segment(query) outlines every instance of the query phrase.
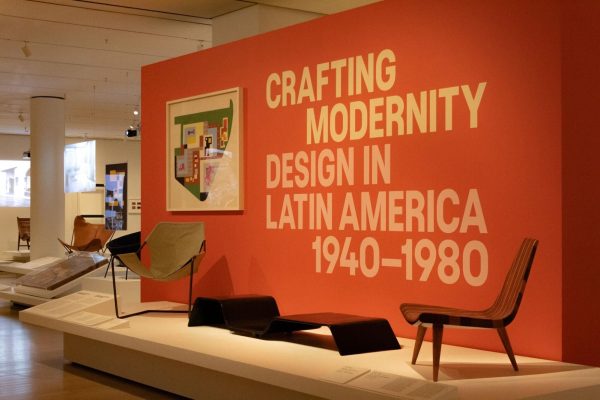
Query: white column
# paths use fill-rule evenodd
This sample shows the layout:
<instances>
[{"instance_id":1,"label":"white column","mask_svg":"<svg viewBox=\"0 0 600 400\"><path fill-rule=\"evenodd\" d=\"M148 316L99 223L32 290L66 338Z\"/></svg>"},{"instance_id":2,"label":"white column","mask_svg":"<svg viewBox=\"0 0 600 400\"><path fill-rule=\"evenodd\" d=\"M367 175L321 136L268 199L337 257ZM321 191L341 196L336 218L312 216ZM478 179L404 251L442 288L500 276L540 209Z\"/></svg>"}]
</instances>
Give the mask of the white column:
<instances>
[{"instance_id":1,"label":"white column","mask_svg":"<svg viewBox=\"0 0 600 400\"><path fill-rule=\"evenodd\" d=\"M31 224L31 260L46 256L64 257L64 250L57 240L58 236L64 240L65 209L64 178L65 115L64 98L49 96L36 96L31 98L30 108L31 116L31 204L30 208Z\"/></svg>"}]
</instances>

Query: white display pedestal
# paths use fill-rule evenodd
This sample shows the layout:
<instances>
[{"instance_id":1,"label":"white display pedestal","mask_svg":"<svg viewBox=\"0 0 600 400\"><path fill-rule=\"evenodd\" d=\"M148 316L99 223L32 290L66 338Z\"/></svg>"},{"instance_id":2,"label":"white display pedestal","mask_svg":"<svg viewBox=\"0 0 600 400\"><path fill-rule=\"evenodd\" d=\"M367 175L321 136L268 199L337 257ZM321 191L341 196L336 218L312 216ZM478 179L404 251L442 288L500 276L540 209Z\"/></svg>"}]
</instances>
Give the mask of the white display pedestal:
<instances>
[{"instance_id":1,"label":"white display pedestal","mask_svg":"<svg viewBox=\"0 0 600 400\"><path fill-rule=\"evenodd\" d=\"M116 276L116 280L117 292L122 301L126 304L131 303L139 303L140 299L141 284L139 277L133 273L129 273L129 278L125 279L124 273ZM111 294L113 293L112 278L109 271L109 273L105 279L102 275L87 277L82 280L81 290L85 290Z\"/></svg>"},{"instance_id":2,"label":"white display pedestal","mask_svg":"<svg viewBox=\"0 0 600 400\"><path fill-rule=\"evenodd\" d=\"M88 275L78 278L62 288L56 297L61 297L82 290L87 290L111 294L113 293L112 282L111 276L103 277L103 268L99 268ZM8 300L14 303L29 306L34 306L45 303L54 299L15 291L14 282L15 278L0 281L0 299ZM125 303L138 303L140 298L140 279L134 274L130 273L130 278L125 281L124 274L117 275L116 282L118 293Z\"/></svg>"},{"instance_id":3,"label":"white display pedestal","mask_svg":"<svg viewBox=\"0 0 600 400\"><path fill-rule=\"evenodd\" d=\"M64 332L64 353L68 360L187 397L207 399L311 399L320 398L358 400L381 399L418 399L406 395L398 385L392 389L366 389L352 385L373 372L386 371L389 379L403 384L404 388L433 388L433 399L454 399L457 394L456 387L425 381L401 359L410 357L410 350L396 350L341 357L332 345L328 329L323 328L314 333L297 336L311 341L311 346L280 340L261 340L233 334L227 330L208 326L187 327L187 314L167 314L153 313L131 317L121 326L110 328L111 324L120 321L115 318L112 295L84 291L20 312L20 319L25 322ZM348 383L330 381L339 379L338 371L349 368L365 374ZM73 322L78 318L94 317L108 319L96 325ZM161 302L163 306L175 306L174 303Z\"/></svg>"}]
</instances>

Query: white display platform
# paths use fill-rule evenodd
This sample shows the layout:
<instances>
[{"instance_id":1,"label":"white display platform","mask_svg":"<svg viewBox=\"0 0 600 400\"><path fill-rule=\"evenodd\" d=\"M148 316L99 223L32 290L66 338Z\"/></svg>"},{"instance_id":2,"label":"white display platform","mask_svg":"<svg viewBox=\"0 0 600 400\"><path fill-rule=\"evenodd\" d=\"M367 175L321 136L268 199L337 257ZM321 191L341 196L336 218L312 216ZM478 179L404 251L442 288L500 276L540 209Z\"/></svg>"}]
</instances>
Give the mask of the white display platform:
<instances>
[{"instance_id":1,"label":"white display platform","mask_svg":"<svg viewBox=\"0 0 600 400\"><path fill-rule=\"evenodd\" d=\"M4 284L0 284L0 299L8 300L14 303L29 306L33 306L45 303L50 299L42 298L38 297L24 294L16 293L13 286Z\"/></svg>"},{"instance_id":2,"label":"white display platform","mask_svg":"<svg viewBox=\"0 0 600 400\"><path fill-rule=\"evenodd\" d=\"M125 279L125 273L117 274L115 282L117 287L117 292L125 306L129 303L139 303L140 299L140 280L138 276L130 271L129 274L128 279ZM105 279L103 274L83 278L81 284L81 290L93 291L110 294L113 294L112 279L110 272Z\"/></svg>"},{"instance_id":3,"label":"white display platform","mask_svg":"<svg viewBox=\"0 0 600 400\"><path fill-rule=\"evenodd\" d=\"M115 322L112 296L88 291L83 291L20 312L20 319L25 322L64 332L64 353L68 360L191 398L216 399L312 399L317 398L359 400L380 399L457 399L456 387L425 380L401 359L411 356L411 349L396 350L346 356L339 355L326 328L294 335L294 342L275 340L261 340L233 334L225 329L204 326L187 327L187 314L163 314L155 313L136 316L126 320L126 325L111 328L110 324ZM298 343L298 338L303 338L309 345ZM163 302L164 307L176 304ZM409 394L419 392L418 398Z\"/></svg>"},{"instance_id":4,"label":"white display platform","mask_svg":"<svg viewBox=\"0 0 600 400\"><path fill-rule=\"evenodd\" d=\"M65 287L60 288L61 290L54 292L50 294L42 292L43 296L35 290L28 292L16 290L18 286L15 286L14 279L11 282L5 282L0 288L0 299L4 299L19 304L27 306L35 306L50 301L54 297L64 296L81 290L81 281L73 281L73 283Z\"/></svg>"},{"instance_id":5,"label":"white display platform","mask_svg":"<svg viewBox=\"0 0 600 400\"><path fill-rule=\"evenodd\" d=\"M52 290L43 289L21 285L16 285L14 289L16 293L29 295L43 298L50 299L64 296L64 295L78 291L82 289L82 280L88 277L90 277L96 274L96 271L91 271L86 274L64 284Z\"/></svg>"},{"instance_id":6,"label":"white display platform","mask_svg":"<svg viewBox=\"0 0 600 400\"><path fill-rule=\"evenodd\" d=\"M15 251L9 250L2 250L4 251L0 251L0 259L3 260L9 261L26 262L30 260L30 250L19 250Z\"/></svg>"},{"instance_id":7,"label":"white display platform","mask_svg":"<svg viewBox=\"0 0 600 400\"><path fill-rule=\"evenodd\" d=\"M23 263L17 262L10 262L0 263L0 271L11 273L19 275L24 275L37 270L45 267L57 261L61 260L61 258L55 257L42 257L35 260Z\"/></svg>"},{"instance_id":8,"label":"white display platform","mask_svg":"<svg viewBox=\"0 0 600 400\"><path fill-rule=\"evenodd\" d=\"M81 277L74 281L67 290L63 287L59 294L54 294L54 297L61 297L82 290L87 290L111 294L113 293L111 276L104 277L103 266L88 275ZM11 279L4 279L0 281L0 299L8 300L18 304L29 306L34 306L48 302L53 299L46 296L40 296L33 293L26 293L15 291L15 278ZM125 273L120 271L117 275L116 282L118 293L126 304L131 302L135 303L139 302L140 296L140 281L136 274L129 273L129 278L125 280Z\"/></svg>"}]
</instances>

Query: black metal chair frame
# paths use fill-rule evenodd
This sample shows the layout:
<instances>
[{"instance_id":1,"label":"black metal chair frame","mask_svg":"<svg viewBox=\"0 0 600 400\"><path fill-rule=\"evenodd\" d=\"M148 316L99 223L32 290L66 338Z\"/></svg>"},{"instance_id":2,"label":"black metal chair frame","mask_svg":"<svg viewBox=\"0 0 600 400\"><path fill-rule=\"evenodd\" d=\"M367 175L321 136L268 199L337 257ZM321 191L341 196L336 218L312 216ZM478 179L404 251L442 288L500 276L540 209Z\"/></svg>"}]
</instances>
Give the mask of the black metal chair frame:
<instances>
[{"instance_id":1,"label":"black metal chair frame","mask_svg":"<svg viewBox=\"0 0 600 400\"><path fill-rule=\"evenodd\" d=\"M115 311L117 318L121 319L125 319L129 317L150 313L187 313L189 319L192 309L192 289L193 285L194 263L197 256L194 256L178 270L185 268L188 264L190 267L190 273L188 299L188 310L160 310L150 309L121 315L119 311L118 300L114 267L114 263L110 264L111 269ZM140 248L136 253L140 255L142 250L146 243L144 242ZM205 250L205 241L203 241L199 253ZM118 255L114 257L120 260Z\"/></svg>"}]
</instances>

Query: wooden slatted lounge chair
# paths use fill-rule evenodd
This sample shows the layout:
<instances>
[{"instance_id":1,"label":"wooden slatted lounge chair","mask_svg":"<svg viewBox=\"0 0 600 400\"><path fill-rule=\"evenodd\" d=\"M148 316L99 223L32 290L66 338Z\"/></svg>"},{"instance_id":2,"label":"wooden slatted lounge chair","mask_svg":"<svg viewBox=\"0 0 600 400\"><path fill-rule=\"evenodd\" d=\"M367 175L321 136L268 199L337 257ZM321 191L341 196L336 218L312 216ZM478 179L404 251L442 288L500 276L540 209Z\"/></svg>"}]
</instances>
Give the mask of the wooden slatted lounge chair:
<instances>
[{"instance_id":1,"label":"wooden slatted lounge chair","mask_svg":"<svg viewBox=\"0 0 600 400\"><path fill-rule=\"evenodd\" d=\"M481 311L474 311L443 307L418 304L401 304L400 309L407 322L418 327L417 335L411 364L415 364L428 326L433 328L433 380L438 381L439 364L444 326L454 326L480 328L493 328L497 330L514 370L519 371L507 333L506 328L514 319L519 308L538 244L537 239L524 239L509 271L501 291L496 300L491 307Z\"/></svg>"}]
</instances>

